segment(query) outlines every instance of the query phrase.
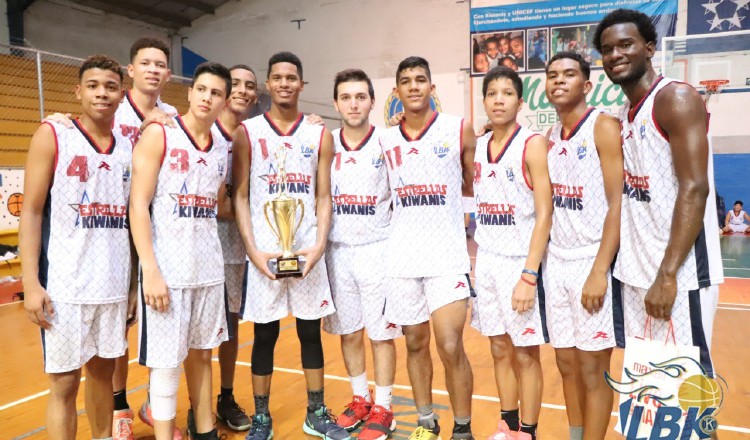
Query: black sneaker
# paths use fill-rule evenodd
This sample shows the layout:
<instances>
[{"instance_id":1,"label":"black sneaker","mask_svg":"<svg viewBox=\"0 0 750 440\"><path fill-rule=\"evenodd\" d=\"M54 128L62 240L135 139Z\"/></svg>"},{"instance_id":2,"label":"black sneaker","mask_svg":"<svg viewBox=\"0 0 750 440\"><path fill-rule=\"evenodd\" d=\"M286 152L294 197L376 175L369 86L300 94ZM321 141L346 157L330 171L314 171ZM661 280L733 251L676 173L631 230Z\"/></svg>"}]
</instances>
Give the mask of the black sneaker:
<instances>
[{"instance_id":1,"label":"black sneaker","mask_svg":"<svg viewBox=\"0 0 750 440\"><path fill-rule=\"evenodd\" d=\"M474 440L474 437L473 437L470 423L466 424L454 424L451 440Z\"/></svg>"},{"instance_id":2,"label":"black sneaker","mask_svg":"<svg viewBox=\"0 0 750 440\"><path fill-rule=\"evenodd\" d=\"M236 402L233 395L223 399L220 394L217 399L217 418L224 423L230 428L236 431L245 431L251 428L251 421L244 411Z\"/></svg>"},{"instance_id":3,"label":"black sneaker","mask_svg":"<svg viewBox=\"0 0 750 440\"><path fill-rule=\"evenodd\" d=\"M303 430L306 434L319 437L325 440L351 440L352 438L346 430L340 426L336 424L331 412L324 405L314 411L308 409L306 418L303 426Z\"/></svg>"},{"instance_id":4,"label":"black sneaker","mask_svg":"<svg viewBox=\"0 0 750 440\"><path fill-rule=\"evenodd\" d=\"M189 408L187 416L187 432L188 440L194 440L197 438L195 420L194 414L192 408ZM226 434L219 435L218 430L215 428L209 433L211 437L209 438L212 440L226 440L227 437Z\"/></svg>"},{"instance_id":5,"label":"black sneaker","mask_svg":"<svg viewBox=\"0 0 750 440\"><path fill-rule=\"evenodd\" d=\"M270 440L273 438L272 419L269 415L259 414L252 417L252 423L249 431L245 439L246 440Z\"/></svg>"}]
</instances>

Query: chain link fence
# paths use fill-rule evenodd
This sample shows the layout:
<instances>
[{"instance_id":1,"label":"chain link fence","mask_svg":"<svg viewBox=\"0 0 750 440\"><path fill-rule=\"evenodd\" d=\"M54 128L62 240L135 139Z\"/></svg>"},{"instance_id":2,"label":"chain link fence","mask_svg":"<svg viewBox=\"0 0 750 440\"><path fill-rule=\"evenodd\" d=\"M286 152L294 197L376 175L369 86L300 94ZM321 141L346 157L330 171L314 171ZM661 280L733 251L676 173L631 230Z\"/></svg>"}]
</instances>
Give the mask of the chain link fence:
<instances>
[{"instance_id":1,"label":"chain link fence","mask_svg":"<svg viewBox=\"0 0 750 440\"><path fill-rule=\"evenodd\" d=\"M83 59L45 52L27 48L0 44L0 168L23 168L31 138L44 116L54 113L70 113L74 117L80 114L80 106L74 94L74 88L77 83L78 71ZM162 99L184 113L188 109L187 92L191 79L173 75L162 94ZM125 74L124 89L130 88L131 81Z\"/></svg>"}]
</instances>

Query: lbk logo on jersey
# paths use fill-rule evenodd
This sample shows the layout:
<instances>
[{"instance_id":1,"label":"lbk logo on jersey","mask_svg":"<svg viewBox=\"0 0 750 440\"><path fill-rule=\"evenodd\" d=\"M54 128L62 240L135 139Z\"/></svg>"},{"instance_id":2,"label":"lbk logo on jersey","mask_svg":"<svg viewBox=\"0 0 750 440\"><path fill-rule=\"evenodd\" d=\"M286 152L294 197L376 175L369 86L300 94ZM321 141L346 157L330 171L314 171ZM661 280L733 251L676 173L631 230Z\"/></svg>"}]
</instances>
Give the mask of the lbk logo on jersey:
<instances>
[{"instance_id":1,"label":"lbk logo on jersey","mask_svg":"<svg viewBox=\"0 0 750 440\"><path fill-rule=\"evenodd\" d=\"M513 182L515 181L515 176L513 171L512 168L508 167L507 169L506 167L506 176L508 180L508 181Z\"/></svg>"},{"instance_id":2,"label":"lbk logo on jersey","mask_svg":"<svg viewBox=\"0 0 750 440\"><path fill-rule=\"evenodd\" d=\"M384 163L384 157L383 153L380 153L380 154L373 157L371 161L373 166L377 169L379 169Z\"/></svg>"},{"instance_id":3,"label":"lbk logo on jersey","mask_svg":"<svg viewBox=\"0 0 750 440\"><path fill-rule=\"evenodd\" d=\"M577 156L579 160L582 160L586 156L588 148L587 147L587 142L585 139L582 144L577 148Z\"/></svg>"},{"instance_id":4,"label":"lbk logo on jersey","mask_svg":"<svg viewBox=\"0 0 750 440\"><path fill-rule=\"evenodd\" d=\"M450 146L448 142L446 142L441 146L437 146L433 148L434 153L440 158L442 158L446 156L450 151Z\"/></svg>"},{"instance_id":5,"label":"lbk logo on jersey","mask_svg":"<svg viewBox=\"0 0 750 440\"><path fill-rule=\"evenodd\" d=\"M129 164L125 166L123 170L123 174L122 178L124 183L125 183L129 182L131 174L130 164L129 166Z\"/></svg>"},{"instance_id":6,"label":"lbk logo on jersey","mask_svg":"<svg viewBox=\"0 0 750 440\"><path fill-rule=\"evenodd\" d=\"M646 131L647 119L644 119L641 124L641 126L639 130L641 138L641 139L645 139L646 135Z\"/></svg>"},{"instance_id":7,"label":"lbk logo on jersey","mask_svg":"<svg viewBox=\"0 0 750 440\"><path fill-rule=\"evenodd\" d=\"M310 158L314 152L314 146L307 146L301 145L300 148L301 152L305 158Z\"/></svg>"},{"instance_id":8,"label":"lbk logo on jersey","mask_svg":"<svg viewBox=\"0 0 750 440\"><path fill-rule=\"evenodd\" d=\"M218 171L219 175L223 175L225 171L225 165L223 160L220 160L218 163Z\"/></svg>"}]
</instances>

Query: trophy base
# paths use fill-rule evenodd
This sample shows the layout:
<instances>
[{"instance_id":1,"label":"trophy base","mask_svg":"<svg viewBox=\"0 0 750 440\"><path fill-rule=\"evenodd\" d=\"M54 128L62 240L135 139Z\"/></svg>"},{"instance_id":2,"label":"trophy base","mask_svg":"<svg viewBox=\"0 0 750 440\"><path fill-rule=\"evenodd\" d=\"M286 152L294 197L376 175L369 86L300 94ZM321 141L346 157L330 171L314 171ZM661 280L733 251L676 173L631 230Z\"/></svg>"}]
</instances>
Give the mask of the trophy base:
<instances>
[{"instance_id":1,"label":"trophy base","mask_svg":"<svg viewBox=\"0 0 750 440\"><path fill-rule=\"evenodd\" d=\"M277 279L292 277L301 277L305 266L305 261L298 258L300 257L282 258L280 257L275 259L269 260L268 265L271 272L274 273Z\"/></svg>"}]
</instances>

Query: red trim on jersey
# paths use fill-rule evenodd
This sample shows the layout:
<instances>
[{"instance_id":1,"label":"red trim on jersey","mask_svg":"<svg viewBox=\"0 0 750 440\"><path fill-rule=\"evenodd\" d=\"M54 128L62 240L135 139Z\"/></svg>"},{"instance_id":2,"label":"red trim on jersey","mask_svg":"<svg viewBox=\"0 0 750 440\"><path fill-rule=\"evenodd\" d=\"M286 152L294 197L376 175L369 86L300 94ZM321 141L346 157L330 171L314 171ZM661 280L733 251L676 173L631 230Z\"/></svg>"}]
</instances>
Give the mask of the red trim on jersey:
<instances>
[{"instance_id":1,"label":"red trim on jersey","mask_svg":"<svg viewBox=\"0 0 750 440\"><path fill-rule=\"evenodd\" d=\"M54 183L55 172L57 168L59 155L59 147L57 133L55 129L53 124L49 122L42 122L42 125L46 124L52 129L55 142L55 154L53 166L52 171L52 175L49 186L51 189Z\"/></svg>"},{"instance_id":2,"label":"red trim on jersey","mask_svg":"<svg viewBox=\"0 0 750 440\"><path fill-rule=\"evenodd\" d=\"M628 112L628 120L631 124L633 122L636 115L640 109L643 105L645 101L651 94L656 87L665 77L659 76L655 82L651 86L647 93L642 97L635 107L631 106Z\"/></svg>"},{"instance_id":3,"label":"red trim on jersey","mask_svg":"<svg viewBox=\"0 0 750 440\"><path fill-rule=\"evenodd\" d=\"M365 137L360 141L358 145L352 148L348 144L345 139L343 134L344 130L343 127L339 132L340 142L343 147L346 151L352 152L353 151L357 151L367 144L372 136L374 132L375 127L372 125L370 125L370 129Z\"/></svg>"},{"instance_id":4,"label":"red trim on jersey","mask_svg":"<svg viewBox=\"0 0 750 440\"><path fill-rule=\"evenodd\" d=\"M655 105L652 105L651 119L655 127L661 136L669 143L669 137L667 133L663 129L658 122L654 113ZM704 110L706 115L707 133L709 128L710 118L710 113L708 113L707 105L704 100ZM693 86L687 83L680 81L672 81L672 83L675 83L687 85L693 88ZM658 91L654 97L654 101L659 94L665 89L663 88Z\"/></svg>"},{"instance_id":5,"label":"red trim on jersey","mask_svg":"<svg viewBox=\"0 0 750 440\"><path fill-rule=\"evenodd\" d=\"M499 162L506 152L509 146L513 141L516 137L520 131L521 127L518 123L516 127L498 153L496 158L493 159L491 155L491 147L492 141L494 137L494 131L487 144L487 159L489 163L495 164L499 163Z\"/></svg>"},{"instance_id":6,"label":"red trim on jersey","mask_svg":"<svg viewBox=\"0 0 750 440\"><path fill-rule=\"evenodd\" d=\"M421 130L415 138L411 138L406 131L404 127L405 119L401 121L399 125L399 129L404 139L410 142L416 141L422 139L423 137L435 122L438 116L438 112L434 112L433 116Z\"/></svg>"},{"instance_id":7,"label":"red trim on jersey","mask_svg":"<svg viewBox=\"0 0 750 440\"><path fill-rule=\"evenodd\" d=\"M244 123L240 124L240 125L243 129L245 133L248 143L248 156L251 163L252 161L252 142L251 144L249 133Z\"/></svg>"},{"instance_id":8,"label":"red trim on jersey","mask_svg":"<svg viewBox=\"0 0 750 440\"><path fill-rule=\"evenodd\" d=\"M574 136L575 136L585 122L594 110L591 106L584 114L576 123L571 131L566 135L564 133L564 128L561 123L561 131L560 136L562 141L568 141Z\"/></svg>"},{"instance_id":9,"label":"red trim on jersey","mask_svg":"<svg viewBox=\"0 0 750 440\"><path fill-rule=\"evenodd\" d=\"M138 107L133 100L131 96L131 90L129 90L125 92L125 96L128 102L131 106L140 120L143 122L145 118L144 114L143 113Z\"/></svg>"},{"instance_id":10,"label":"red trim on jersey","mask_svg":"<svg viewBox=\"0 0 750 440\"><path fill-rule=\"evenodd\" d=\"M179 127L182 129L189 139L194 147L199 151L204 153L208 152L212 149L213 145L213 138L211 133L209 130L209 140L207 145L205 148L201 148L197 143L194 138L185 125L180 115L175 117Z\"/></svg>"},{"instance_id":11,"label":"red trim on jersey","mask_svg":"<svg viewBox=\"0 0 750 440\"><path fill-rule=\"evenodd\" d=\"M115 146L115 138L114 134L110 131L111 139L110 144L106 149L102 149L94 140L93 138L82 125L79 119L74 119L72 122L74 125L81 133L87 141L95 150L99 154L111 155L113 151Z\"/></svg>"},{"instance_id":12,"label":"red trim on jersey","mask_svg":"<svg viewBox=\"0 0 750 440\"><path fill-rule=\"evenodd\" d=\"M270 126L276 133L278 135L284 137L292 136L297 130L300 126L305 116L300 112L296 120L290 128L288 132L284 133L274 122L271 118L268 112L264 112L263 116L266 120Z\"/></svg>"},{"instance_id":13,"label":"red trim on jersey","mask_svg":"<svg viewBox=\"0 0 750 440\"><path fill-rule=\"evenodd\" d=\"M232 135L226 129L221 122L217 117L217 119L215 123L218 129L221 134L227 141L232 142Z\"/></svg>"},{"instance_id":14,"label":"red trim on jersey","mask_svg":"<svg viewBox=\"0 0 750 440\"><path fill-rule=\"evenodd\" d=\"M525 182L528 188L533 191L533 187L530 183L526 173L526 167L525 160L527 147L530 140L537 136L543 136L540 134L535 134L526 139L526 140L524 144L524 147L522 155L522 174Z\"/></svg>"}]
</instances>

